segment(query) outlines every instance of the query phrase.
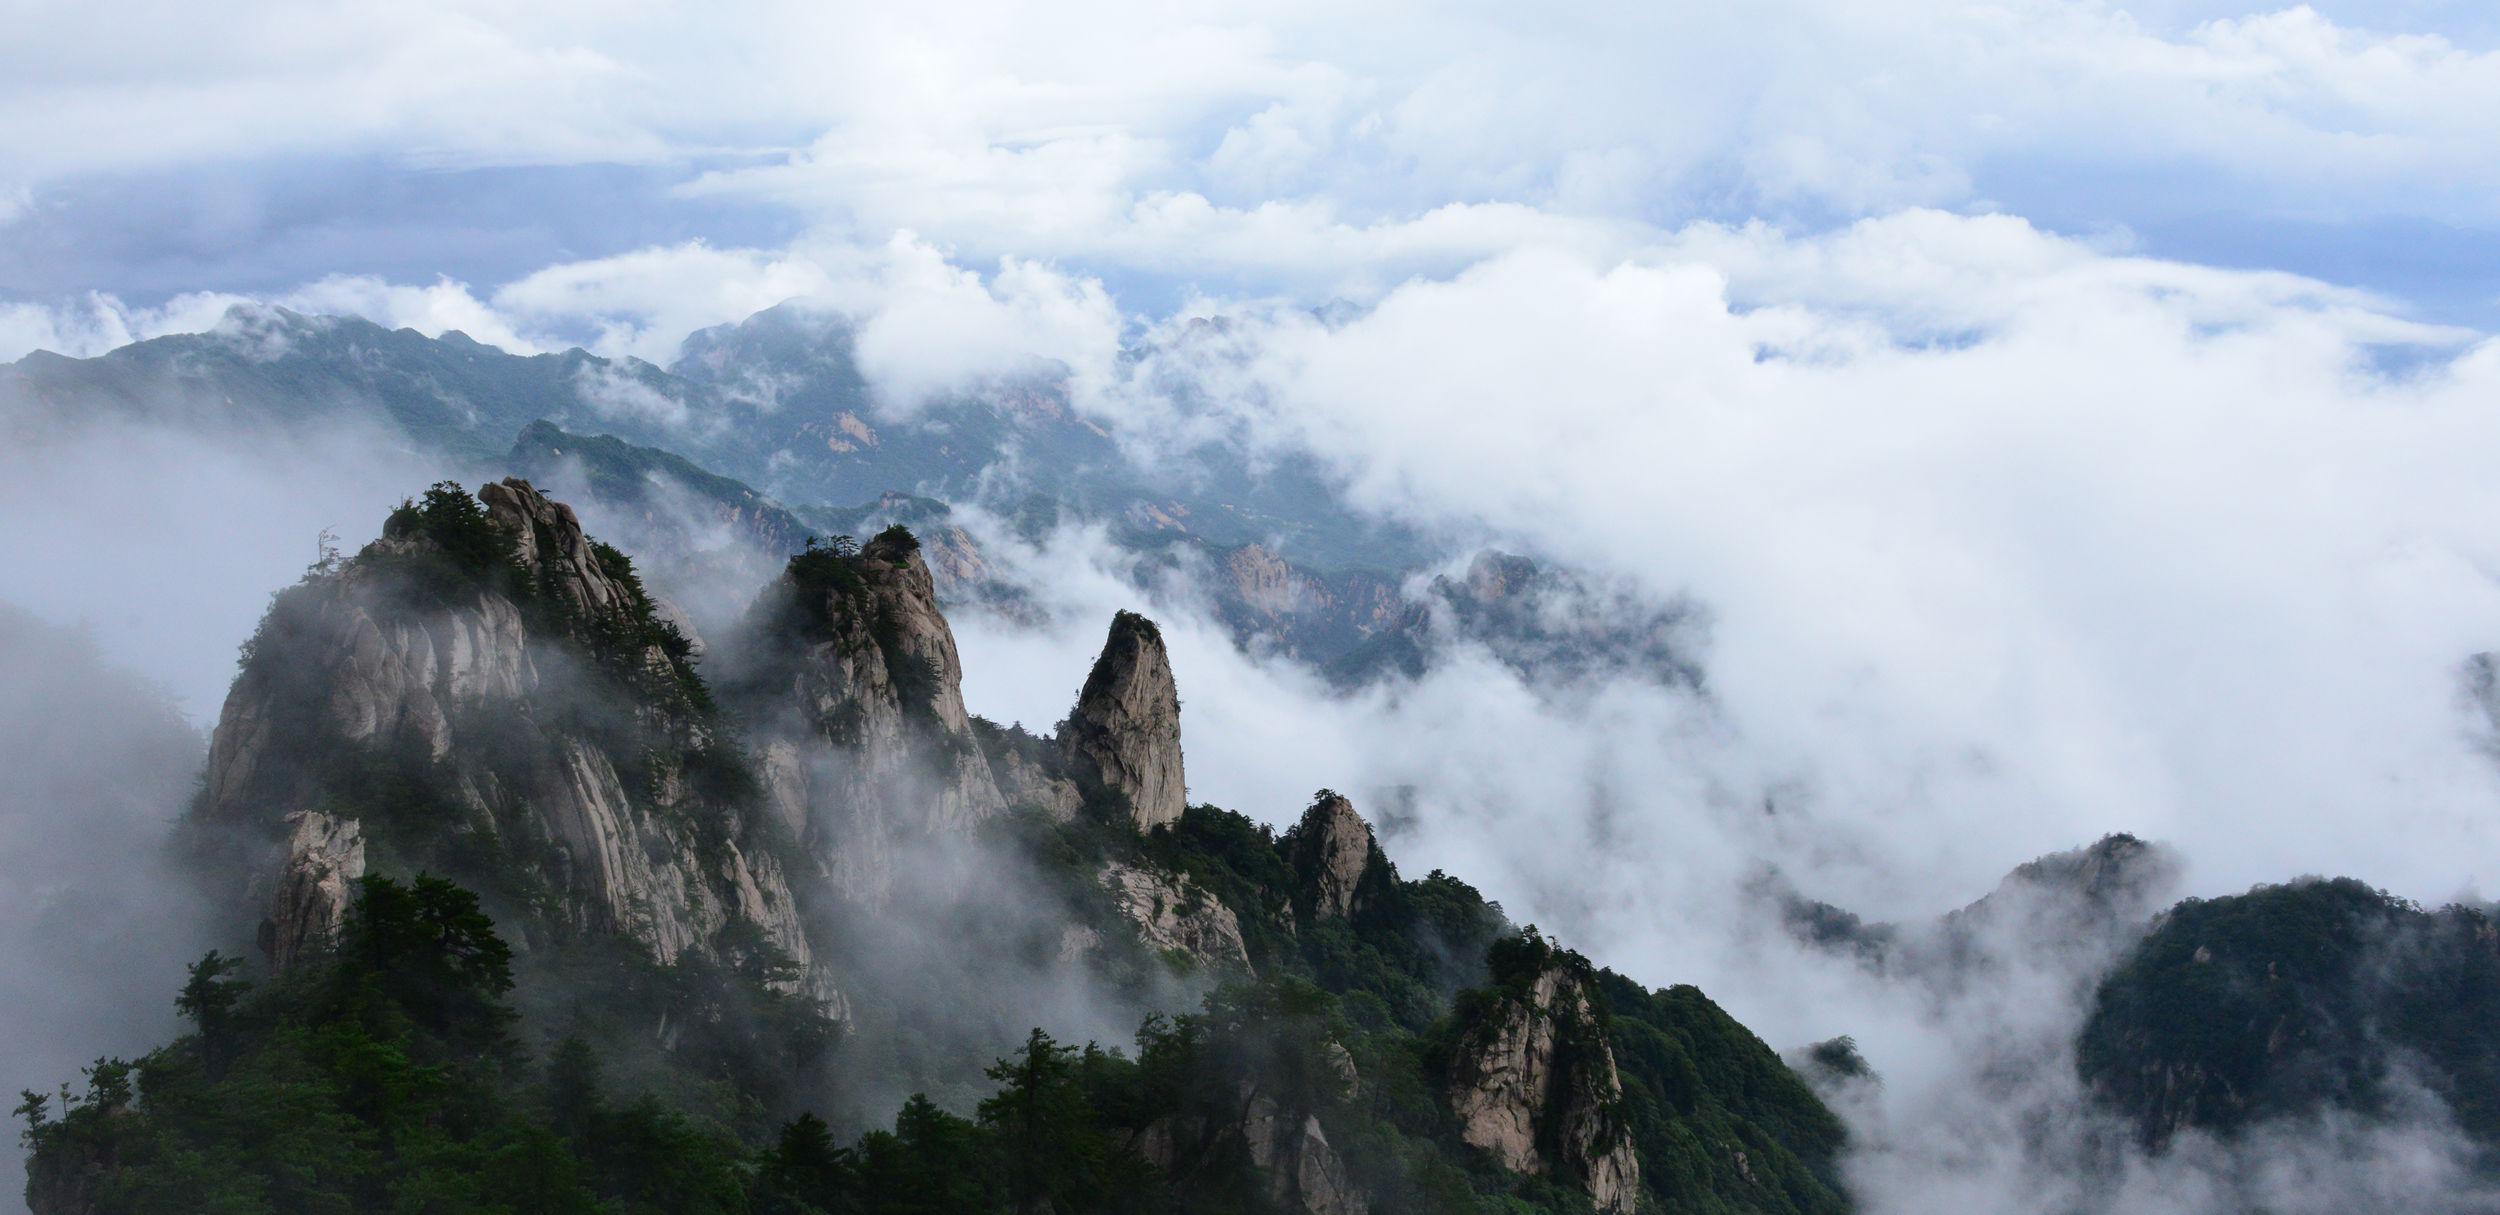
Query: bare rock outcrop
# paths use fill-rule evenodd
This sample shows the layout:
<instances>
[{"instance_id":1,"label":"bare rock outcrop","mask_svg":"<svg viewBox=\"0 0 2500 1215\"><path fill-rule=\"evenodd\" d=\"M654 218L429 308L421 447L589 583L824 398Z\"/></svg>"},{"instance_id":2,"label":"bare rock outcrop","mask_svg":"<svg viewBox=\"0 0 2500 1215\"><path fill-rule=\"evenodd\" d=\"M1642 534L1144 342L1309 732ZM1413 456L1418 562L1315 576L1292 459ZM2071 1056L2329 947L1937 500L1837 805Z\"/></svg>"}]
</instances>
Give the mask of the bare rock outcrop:
<instances>
[{"instance_id":1,"label":"bare rock outcrop","mask_svg":"<svg viewBox=\"0 0 2500 1215\"><path fill-rule=\"evenodd\" d=\"M1079 787L1103 800L1142 833L1178 820L1187 806L1180 737L1180 706L1169 658L1160 631L1153 622L1131 611L1116 614L1106 641L1059 739Z\"/></svg>"},{"instance_id":2,"label":"bare rock outcrop","mask_svg":"<svg viewBox=\"0 0 2500 1215\"><path fill-rule=\"evenodd\" d=\"M1364 1215L1369 1205L1351 1184L1341 1157L1329 1142L1317 1114L1305 1112L1295 1117L1261 1094L1252 1098L1243 1114L1243 1135L1251 1163L1266 1180L1269 1198L1281 1208L1316 1215Z\"/></svg>"},{"instance_id":3,"label":"bare rock outcrop","mask_svg":"<svg viewBox=\"0 0 2500 1215\"><path fill-rule=\"evenodd\" d=\"M1254 543L1236 550L1224 559L1225 587L1233 601L1252 614L1272 620L1331 606L1326 587L1319 580L1295 568L1274 551Z\"/></svg>"},{"instance_id":4,"label":"bare rock outcrop","mask_svg":"<svg viewBox=\"0 0 2500 1215\"><path fill-rule=\"evenodd\" d=\"M664 962L711 946L736 921L744 921L806 971L813 959L773 837L752 807L712 791L708 773L736 759L718 750L688 643L645 592L622 555L590 541L571 510L516 479L467 495L440 491L394 514L382 537L350 559L326 563L275 601L227 698L212 742L203 815L269 840L259 871L269 913L262 935L275 959L288 962L336 927L349 883L368 865L440 866L444 856L376 856L359 813L413 816L393 838L460 842L459 855L529 858L526 868L455 874L489 889L526 943L589 933L624 935ZM810 970L809 987L829 999L830 983ZM495 890L497 881L524 881L530 889Z\"/></svg>"},{"instance_id":5,"label":"bare rock outcrop","mask_svg":"<svg viewBox=\"0 0 2500 1215\"><path fill-rule=\"evenodd\" d=\"M993 764L1003 798L1012 806L1028 806L1038 810L1055 822L1065 823L1074 821L1083 808L1083 795L1075 781L1060 773L1057 765L1010 749Z\"/></svg>"},{"instance_id":6,"label":"bare rock outcrop","mask_svg":"<svg viewBox=\"0 0 2500 1215\"><path fill-rule=\"evenodd\" d=\"M1006 807L998 783L975 737L961 695L961 661L916 539L895 527L853 552L819 548L799 556L761 605L750 627L761 631L760 658L738 676L739 694L762 729L767 797L815 863L845 896L873 908L890 899L902 855L918 841L963 837Z\"/></svg>"},{"instance_id":7,"label":"bare rock outcrop","mask_svg":"<svg viewBox=\"0 0 2500 1215\"><path fill-rule=\"evenodd\" d=\"M1211 1163L1245 1159L1264 1182L1267 1200L1278 1210L1308 1215L1367 1215L1369 1204L1363 1193L1352 1183L1342 1157L1331 1144L1316 1110L1281 1100L1255 1078L1244 1077L1232 1084L1228 1098L1216 1098L1215 1107L1157 1121L1142 1131L1135 1145L1141 1154L1173 1176L1184 1178ZM1349 1090L1354 1082L1349 1059L1341 1073Z\"/></svg>"},{"instance_id":8,"label":"bare rock outcrop","mask_svg":"<svg viewBox=\"0 0 2500 1215\"><path fill-rule=\"evenodd\" d=\"M1099 880L1123 915L1135 926L1142 941L1153 950L1177 950L1205 966L1247 972L1251 965L1236 916L1229 908L1184 876L1168 875L1126 864L1112 863L1103 868Z\"/></svg>"},{"instance_id":9,"label":"bare rock outcrop","mask_svg":"<svg viewBox=\"0 0 2500 1215\"><path fill-rule=\"evenodd\" d=\"M1631 1212L1641 1189L1639 1163L1620 1112L1624 1092L1609 1039L1591 994L1585 964L1550 952L1531 975L1516 976L1496 1002L1462 1033L1446 1082L1445 1097L1465 1140L1513 1171L1557 1179L1584 1189L1599 1212Z\"/></svg>"},{"instance_id":10,"label":"bare rock outcrop","mask_svg":"<svg viewBox=\"0 0 2500 1215\"><path fill-rule=\"evenodd\" d=\"M308 951L319 950L336 936L352 900L352 885L366 873L365 847L359 821L308 810L292 813L286 818L291 828L284 865L263 926L261 946L276 966L284 967Z\"/></svg>"},{"instance_id":11,"label":"bare rock outcrop","mask_svg":"<svg viewBox=\"0 0 2500 1215\"><path fill-rule=\"evenodd\" d=\"M1323 918L1350 919L1362 909L1376 890L1391 878L1387 863L1369 826L1344 796L1324 789L1283 841L1285 853L1297 876L1296 909L1301 914Z\"/></svg>"}]
</instances>

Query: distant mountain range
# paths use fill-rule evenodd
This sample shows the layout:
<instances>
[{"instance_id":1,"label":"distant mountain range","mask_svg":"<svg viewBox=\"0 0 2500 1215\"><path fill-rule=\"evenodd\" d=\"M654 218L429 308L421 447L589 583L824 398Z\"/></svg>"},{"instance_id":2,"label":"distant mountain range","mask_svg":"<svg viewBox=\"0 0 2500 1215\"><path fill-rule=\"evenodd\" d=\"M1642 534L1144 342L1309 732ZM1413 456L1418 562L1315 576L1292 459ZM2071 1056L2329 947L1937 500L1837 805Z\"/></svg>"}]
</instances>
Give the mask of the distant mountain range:
<instances>
[{"instance_id":1,"label":"distant mountain range","mask_svg":"<svg viewBox=\"0 0 2500 1215\"><path fill-rule=\"evenodd\" d=\"M0 368L0 429L22 443L108 420L217 431L361 425L476 481L518 472L565 494L636 550L663 586L736 567L750 575L776 565L812 535L866 535L898 521L927 535L941 591L951 601L1013 606L1019 590L998 579L954 505L973 504L1030 540L1065 522L1099 526L1148 576L1196 572L1206 601L1240 642L1305 660L1345 685L1422 673L1440 647L1457 638L1487 645L1519 669L1566 676L1626 661L1662 681L1699 686L1697 616L1684 604L1646 604L1521 556L1477 551L1464 577L1435 579L1432 571L1471 560L1469 547L1352 509L1312 455L1250 454L1220 442L1203 445L1178 464L1146 464L1124 454L1117 431L1075 409L1057 379L1030 375L898 413L880 409L857 365L853 332L841 318L789 303L691 336L670 368L582 352L518 356L450 332L437 339L356 319L237 307L213 332L158 337L85 360L39 352Z\"/></svg>"},{"instance_id":2,"label":"distant mountain range","mask_svg":"<svg viewBox=\"0 0 2500 1215\"><path fill-rule=\"evenodd\" d=\"M1077 412L1056 380L1032 376L895 414L880 410L856 365L852 330L838 318L785 304L738 323L694 333L671 368L584 352L518 356L450 331L438 339L357 319L237 307L215 331L143 340L88 360L37 352L0 369L0 393L35 405L12 421L20 429L106 415L219 425L354 418L400 433L415 450L492 463L535 421L661 449L790 503L851 503L894 492L1118 521L1131 538L1180 537L1218 548L1263 543L1314 569L1409 568L1426 554L1417 536L1355 515L1309 459L1251 463L1221 445L1200 449L1186 467L1152 471L1125 458L1112 431Z\"/></svg>"}]
</instances>

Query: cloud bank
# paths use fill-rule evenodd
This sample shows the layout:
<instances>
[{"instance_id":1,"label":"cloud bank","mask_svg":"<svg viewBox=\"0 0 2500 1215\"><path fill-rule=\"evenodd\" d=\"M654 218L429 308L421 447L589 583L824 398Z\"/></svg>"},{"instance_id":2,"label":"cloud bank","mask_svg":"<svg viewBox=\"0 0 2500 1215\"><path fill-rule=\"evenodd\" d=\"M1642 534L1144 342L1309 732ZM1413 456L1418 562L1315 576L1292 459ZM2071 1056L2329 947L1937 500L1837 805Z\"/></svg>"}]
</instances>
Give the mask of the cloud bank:
<instances>
[{"instance_id":1,"label":"cloud bank","mask_svg":"<svg viewBox=\"0 0 2500 1215\"><path fill-rule=\"evenodd\" d=\"M1045 621L962 621L974 709L1041 727L1064 711L1109 611L1151 598L1178 655L1196 796L1282 822L1321 784L1353 791L1409 869L1447 868L1630 974L1701 984L1778 1045L1855 1033L1888 1083L1854 1115L1871 1148L1851 1167L1881 1208L2002 1206L2089 1175L2088 1127L2037 1125L2040 1110L2071 1107L2072 971L2025 972L1997 1004L1937 1004L1775 939L1746 892L1766 864L1870 915L1916 919L1967 901L2015 862L2124 828L2180 846L2199 894L2310 871L2346 873L2434 902L2487 882L2500 788L2460 698L2459 663L2500 645L2500 351L2467 256L2420 281L2479 299L2463 327L2428 321L2422 298L2285 270L2313 250L2273 248L2244 270L2150 235L2178 225L2458 235L2447 248L2500 250L2500 30L2471 6L2011 3L1971 6L1785 0L1744 10L1626 6L1548 13L1209 5L1142 21L1126 10L743 5L709 10L480 9L30 14L0 53L0 225L10 277L93 286L63 299L0 282L0 358L205 329L247 299L544 352L572 345L665 363L686 333L797 296L856 322L860 363L889 409L1046 367L1150 460L1177 461L1211 438L1321 457L1360 510L1545 555L1710 613L1703 696L1631 679L1534 688L1488 656L1462 651L1417 682L1346 697L1231 645L1187 580L1153 582L1087 532L990 546L1047 590ZM267 591L293 577L320 526L362 521L438 474L343 441L284 450L127 434L0 458L0 508L27 520L110 485L122 508L0 533L0 595L54 620L89 619L108 653L163 676L202 718ZM262 282L114 294L113 265L78 260L81 191L204 170L233 186L150 258L178 263L268 229L317 230L335 214L279 215L257 173L309 161L331 182L547 167L552 215L520 272L385 274L351 263ZM2447 1141L2422 1126L2390 1140L2337 1128L2245 1158L2198 1146L2169 1172L2130 1164L2093 1197L2131 1211L2224 1182L2363 1205L2447 1175ZM774 239L570 240L565 173L618 163L658 174L652 208L711 205L779 216ZM1988 1088L1981 1068L2029 1053L2036 1068Z\"/></svg>"},{"instance_id":2,"label":"cloud bank","mask_svg":"<svg viewBox=\"0 0 2500 1215\"><path fill-rule=\"evenodd\" d=\"M733 214L860 246L909 230L970 264L1045 258L1177 299L1192 289L1361 298L1524 245L1612 246L1698 221L1770 220L1808 231L1915 207L2019 214L2068 232L2160 233L2166 249L2238 254L2268 224L2260 253L2366 268L2337 249L2400 252L2404 238L2488 250L2500 220L2500 29L2473 6L2432 1L2263 8L2188 0L2030 0L1969 6L1789 0L1739 10L1612 3L1555 15L1477 8L1212 3L1142 15L1127 6L972 3L900 10L762 0L725 6L338 6L313 19L278 5L96 17L53 5L22 15L0 57L0 215L29 242L0 263L0 291L40 300L46 282L117 291L187 262L236 280L194 287L267 292L278 266L327 255L330 272L363 276L407 260L323 236L351 228L440 250L433 270L459 281L508 280L519 248L544 267L687 243L653 233ZM2450 307L2469 307L2440 287L2491 281L2453 261L2403 272ZM147 183L200 197L191 214L154 210ZM499 194L520 171L548 206L514 209ZM533 283L515 308L571 293L561 275ZM444 184L400 212L411 173ZM608 168L654 175L619 194Z\"/></svg>"}]
</instances>

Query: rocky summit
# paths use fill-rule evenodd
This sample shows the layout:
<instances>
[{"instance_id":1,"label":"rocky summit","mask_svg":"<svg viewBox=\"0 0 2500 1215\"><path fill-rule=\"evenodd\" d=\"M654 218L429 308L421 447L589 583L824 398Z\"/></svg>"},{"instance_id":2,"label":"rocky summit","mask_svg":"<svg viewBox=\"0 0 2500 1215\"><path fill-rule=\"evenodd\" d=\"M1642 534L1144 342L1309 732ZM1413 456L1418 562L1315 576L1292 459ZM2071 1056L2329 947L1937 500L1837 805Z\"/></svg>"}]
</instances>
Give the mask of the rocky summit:
<instances>
[{"instance_id":1,"label":"rocky summit","mask_svg":"<svg viewBox=\"0 0 2500 1215\"><path fill-rule=\"evenodd\" d=\"M267 857L244 861L268 907L261 937L275 958L289 962L341 924L347 885L371 867L442 870L476 886L527 940L551 942L592 934L624 938L664 963L691 951L718 954L751 933L809 972L812 953L785 868L790 857L756 810L723 793L718 770L731 761L691 661L692 644L645 591L624 555L589 540L570 509L511 479L470 496L442 486L391 515L381 538L281 593L252 643L216 726L200 813Z\"/></svg>"},{"instance_id":2,"label":"rocky summit","mask_svg":"<svg viewBox=\"0 0 2500 1215\"><path fill-rule=\"evenodd\" d=\"M189 1031L154 1052L89 1068L85 1090L28 1096L28 1201L38 1215L190 1210L204 1193L234 1209L380 1209L455 1193L449 1209L819 1211L1548 1212L1846 1212L1842 1125L1816 1092L1862 1101L1882 1080L1846 1037L1798 1050L1800 1073L1695 987L1649 987L1523 927L1454 875L1405 876L1352 799L1323 788L1300 810L1248 814L1188 800L1173 657L1154 621L1119 611L1066 718L1041 734L969 711L961 653L918 538L899 524L868 538L805 536L732 627L704 640L566 505L518 478L413 495L354 553L331 552L275 598L240 658L178 843L230 946L200 958L176 999ZM2351 881L2307 881L2168 907L2181 863L2163 847L2120 834L2018 867L1990 894L1928 923L1871 924L1765 876L1757 889L1798 937L1943 1003L2009 983L2060 983L2089 1009L2072 1042L2084 1093L2146 1152L2292 1120L2433 1110L2479 1151L2500 1140L2481 1094L2500 1073L2483 1031L2500 989L2500 934L2480 907L2423 910ZM1058 1039L1131 1028L1119 1049Z\"/></svg>"},{"instance_id":3,"label":"rocky summit","mask_svg":"<svg viewBox=\"0 0 2500 1215\"><path fill-rule=\"evenodd\" d=\"M898 852L935 835L968 833L1004 808L990 765L975 744L961 694L961 662L916 539L898 527L858 547L813 548L803 552L760 600L748 626L754 645L727 683L728 693L758 729L766 801L845 895L874 905L889 896Z\"/></svg>"},{"instance_id":4,"label":"rocky summit","mask_svg":"<svg viewBox=\"0 0 2500 1215\"><path fill-rule=\"evenodd\" d=\"M1366 906L1386 867L1385 855L1380 851L1370 827L1345 797L1324 789L1285 839L1285 852L1299 879L1299 909L1307 916L1323 919L1351 919Z\"/></svg>"},{"instance_id":5,"label":"rocky summit","mask_svg":"<svg viewBox=\"0 0 2500 1215\"><path fill-rule=\"evenodd\" d=\"M1461 1212L1841 1212L1837 1122L1777 1056L1691 988L1649 989L1511 923L1480 892L1446 873L1404 878L1350 799L1323 789L1287 830L1187 797L1173 659L1152 620L1120 611L1066 719L1044 735L968 712L960 653L914 534L805 538L734 628L700 643L621 552L528 482L510 478L470 493L444 482L405 502L356 553L332 553L273 600L227 697L183 841L237 948L201 957L177 999L189 1032L136 1060L101 1062L68 1098L29 1097L29 1203L39 1215L188 1210L906 1211ZM1120 1050L1063 1042L1038 1025L1137 1029Z\"/></svg>"},{"instance_id":6,"label":"rocky summit","mask_svg":"<svg viewBox=\"0 0 2500 1215\"><path fill-rule=\"evenodd\" d=\"M1103 648L1068 719L1062 742L1081 786L1108 803L1108 810L1144 831L1177 822L1187 802L1180 741L1180 705L1169 657L1160 630L1149 619L1124 611L1115 618Z\"/></svg>"}]
</instances>

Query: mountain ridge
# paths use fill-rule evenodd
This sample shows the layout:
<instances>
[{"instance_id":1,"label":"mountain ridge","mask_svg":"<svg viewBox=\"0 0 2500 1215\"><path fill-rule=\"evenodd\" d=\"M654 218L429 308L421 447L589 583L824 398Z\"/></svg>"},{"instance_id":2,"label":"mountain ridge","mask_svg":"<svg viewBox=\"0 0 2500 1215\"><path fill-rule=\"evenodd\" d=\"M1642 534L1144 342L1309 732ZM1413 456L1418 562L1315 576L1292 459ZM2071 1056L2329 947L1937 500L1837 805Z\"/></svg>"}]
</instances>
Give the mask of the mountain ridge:
<instances>
[{"instance_id":1,"label":"mountain ridge","mask_svg":"<svg viewBox=\"0 0 2500 1215\"><path fill-rule=\"evenodd\" d=\"M1172 668L1152 622L1123 613L1058 738L1001 730L965 713L932 579L908 530L801 551L751 620L756 631L806 646L802 658L727 636L700 647L641 586L628 556L586 535L572 511L516 478L468 492L439 484L392 513L379 538L281 593L242 661L189 827L267 958L254 969L212 952L181 996L194 1033L138 1060L99 1062L82 1093L28 1098L29 1200L40 1215L159 1209L175 1195L227 1194L243 1208L416 1193L538 1193L536 1209L822 1209L932 1184L937 1164L875 1166L876 1153L965 1149L976 1202L1218 1211L1242 1202L1310 1212L1529 1209L1838 1211L1838 1123L1758 1039L1709 1028L1707 1001L1635 985L1521 929L1455 878L1401 879L1349 803L1325 793L1286 839L1231 812L1184 802ZM969 927L1028 920L999 943L1149 1008L1134 1055L1062 1047L1039 1030L986 1071L1002 1087L959 1116L914 1097L895 1125L839 1150L806 1105L844 1070L870 1070L933 1005L860 954L866 926L925 915ZM371 1105L341 1069L386 1055L447 1079ZM915 887L947 880L869 818L923 833L973 863L952 893ZM811 771L856 775L790 798L748 738L774 738ZM1694 1050L1794 1112L1757 1124L1751 1097L1698 1082ZM1519 1035L1559 1006L1543 975L1571 975L1572 1033ZM953 905L1027 869L1041 885L1000 905ZM321 1110L319 1123L254 1115L202 1122L211 1108ZM991 1059L1011 1041L975 1018L956 1031ZM494 1136L532 1154L530 1182L501 1171ZM648 1148L631 1161L604 1154L599 1134L639 1135ZM886 867L882 885L844 871L851 853ZM802 696L763 672L822 671ZM803 707L792 735L765 717L776 703ZM275 1174L242 1163L274 1152L301 1162ZM1024 1101L1060 1101L1046 1134ZM1467 1132L1494 1124L1531 1128L1525 1140ZM1325 840L1360 839L1353 871ZM1523 965L1532 1002L1501 995ZM482 1112L444 1120L445 1092Z\"/></svg>"}]
</instances>

